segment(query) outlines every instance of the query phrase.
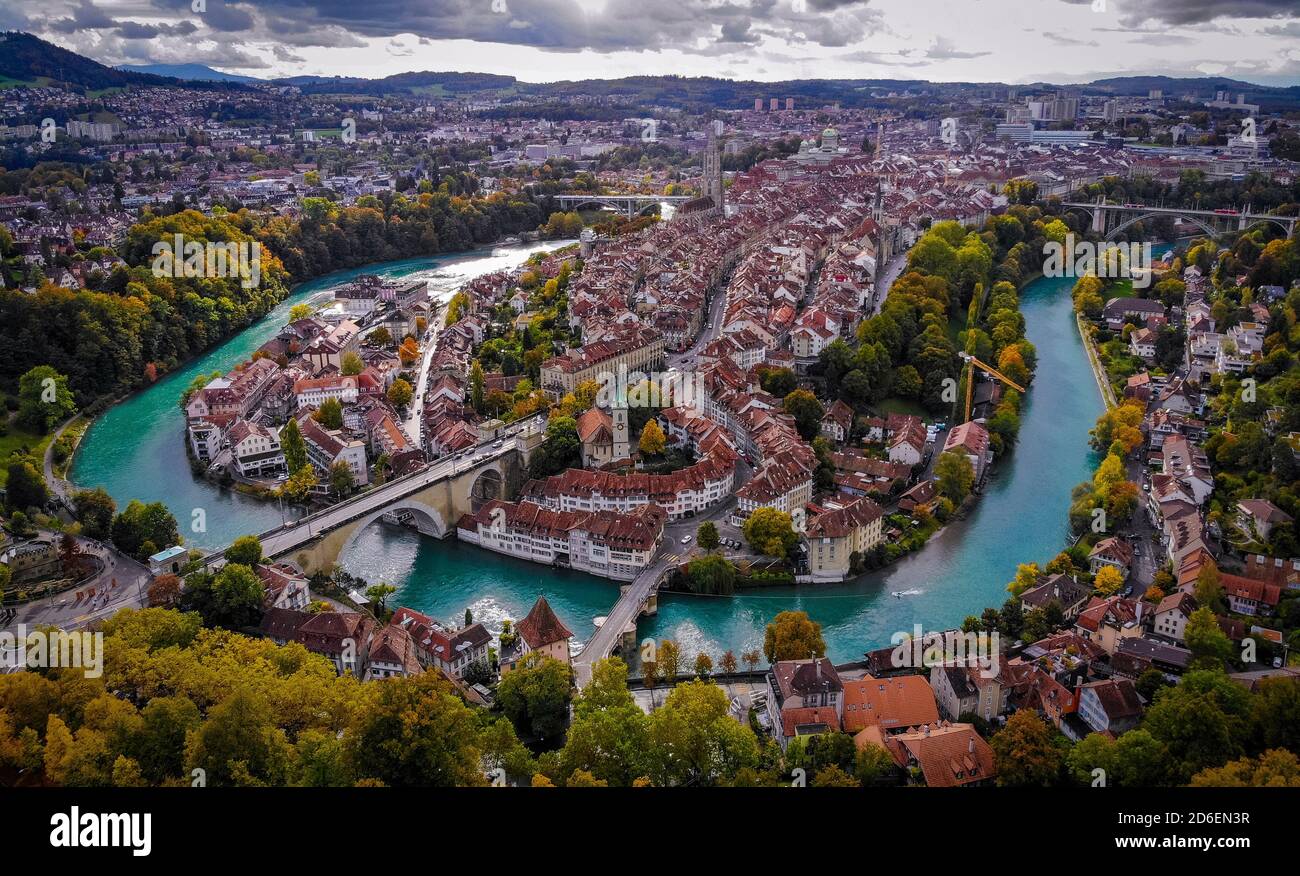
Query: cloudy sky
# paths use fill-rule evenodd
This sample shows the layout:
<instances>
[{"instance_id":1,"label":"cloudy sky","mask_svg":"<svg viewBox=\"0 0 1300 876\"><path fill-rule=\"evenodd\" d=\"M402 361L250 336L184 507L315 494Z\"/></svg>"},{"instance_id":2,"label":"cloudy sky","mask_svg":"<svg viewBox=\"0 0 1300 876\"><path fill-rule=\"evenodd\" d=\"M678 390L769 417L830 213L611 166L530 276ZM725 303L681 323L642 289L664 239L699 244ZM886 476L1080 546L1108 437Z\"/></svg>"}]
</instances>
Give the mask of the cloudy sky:
<instances>
[{"instance_id":1,"label":"cloudy sky","mask_svg":"<svg viewBox=\"0 0 1300 876\"><path fill-rule=\"evenodd\" d=\"M224 71L267 78L302 74L380 76L419 70L456 70L507 74L534 81L671 73L762 80L798 78L913 78L937 81L1080 82L1116 75L1157 74L1180 76L1219 75L1275 85L1300 85L1300 0L241 0L0 0L0 28L26 30L104 63L203 63Z\"/></svg>"}]
</instances>

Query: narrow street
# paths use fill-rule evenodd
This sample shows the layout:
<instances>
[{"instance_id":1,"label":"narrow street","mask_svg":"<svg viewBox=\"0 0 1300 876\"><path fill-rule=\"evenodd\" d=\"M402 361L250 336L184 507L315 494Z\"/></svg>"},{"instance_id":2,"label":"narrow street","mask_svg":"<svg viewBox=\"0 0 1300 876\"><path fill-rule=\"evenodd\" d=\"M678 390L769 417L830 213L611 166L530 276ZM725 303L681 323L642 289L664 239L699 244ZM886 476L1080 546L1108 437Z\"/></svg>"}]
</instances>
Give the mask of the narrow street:
<instances>
[{"instance_id":1,"label":"narrow street","mask_svg":"<svg viewBox=\"0 0 1300 876\"><path fill-rule=\"evenodd\" d=\"M423 346L422 355L411 404L402 426L408 437L416 446L423 448L422 421L423 401L427 386L432 356L439 336L444 327L448 309L445 304L440 305L435 301L435 306L440 306L440 312L433 324L429 326L420 341Z\"/></svg>"}]
</instances>

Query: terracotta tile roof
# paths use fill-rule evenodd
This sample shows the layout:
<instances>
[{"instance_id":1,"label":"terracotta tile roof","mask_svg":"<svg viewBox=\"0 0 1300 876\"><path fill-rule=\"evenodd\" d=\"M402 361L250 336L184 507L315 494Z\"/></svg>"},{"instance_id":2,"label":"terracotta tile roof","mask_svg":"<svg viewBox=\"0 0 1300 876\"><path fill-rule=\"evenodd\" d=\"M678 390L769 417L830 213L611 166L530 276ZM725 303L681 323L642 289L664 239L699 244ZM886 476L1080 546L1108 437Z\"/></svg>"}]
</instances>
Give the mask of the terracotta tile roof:
<instances>
[{"instance_id":1,"label":"terracotta tile roof","mask_svg":"<svg viewBox=\"0 0 1300 876\"><path fill-rule=\"evenodd\" d=\"M939 720L935 697L927 679L919 675L906 675L881 680L868 675L860 680L844 682L844 707L843 724L846 732L855 732L867 727L877 725L886 730L932 723Z\"/></svg>"},{"instance_id":2,"label":"terracotta tile roof","mask_svg":"<svg viewBox=\"0 0 1300 876\"><path fill-rule=\"evenodd\" d=\"M818 729L824 727L829 730L836 731L840 729L839 717L835 709L831 707L807 707L782 710L781 714L783 729L785 737L790 738L796 736L801 728Z\"/></svg>"},{"instance_id":3,"label":"terracotta tile roof","mask_svg":"<svg viewBox=\"0 0 1300 876\"><path fill-rule=\"evenodd\" d=\"M907 767L915 764L921 769L926 785L932 787L955 787L993 779L997 775L992 748L978 734L970 724L950 724L944 722L928 725L918 730L890 736L886 740L886 746L900 766Z\"/></svg>"},{"instance_id":4,"label":"terracotta tile roof","mask_svg":"<svg viewBox=\"0 0 1300 876\"><path fill-rule=\"evenodd\" d=\"M544 596L539 597L527 615L516 624L516 631L533 650L537 650L553 643L569 639L573 634L558 618Z\"/></svg>"}]
</instances>

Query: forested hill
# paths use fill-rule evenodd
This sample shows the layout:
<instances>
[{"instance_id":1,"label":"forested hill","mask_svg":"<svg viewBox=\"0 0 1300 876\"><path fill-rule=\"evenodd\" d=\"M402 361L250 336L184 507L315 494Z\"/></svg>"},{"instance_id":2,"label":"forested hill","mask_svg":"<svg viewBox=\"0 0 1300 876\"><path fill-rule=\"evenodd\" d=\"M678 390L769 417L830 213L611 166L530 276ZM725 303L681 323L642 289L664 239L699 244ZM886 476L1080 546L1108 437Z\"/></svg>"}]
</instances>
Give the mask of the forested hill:
<instances>
[{"instance_id":1,"label":"forested hill","mask_svg":"<svg viewBox=\"0 0 1300 876\"><path fill-rule=\"evenodd\" d=\"M0 79L11 79L22 83L49 84L92 90L130 86L221 87L243 87L236 83L187 82L174 78L112 68L23 32L12 31L0 33Z\"/></svg>"}]
</instances>

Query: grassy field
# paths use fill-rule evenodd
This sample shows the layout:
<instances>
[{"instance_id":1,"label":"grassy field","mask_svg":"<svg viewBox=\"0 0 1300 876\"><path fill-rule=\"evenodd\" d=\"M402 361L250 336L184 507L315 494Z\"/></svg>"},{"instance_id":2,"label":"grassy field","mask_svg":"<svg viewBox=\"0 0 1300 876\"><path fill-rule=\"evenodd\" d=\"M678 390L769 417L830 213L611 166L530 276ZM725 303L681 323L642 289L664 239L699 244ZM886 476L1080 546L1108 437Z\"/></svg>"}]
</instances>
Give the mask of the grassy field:
<instances>
[{"instance_id":1,"label":"grassy field","mask_svg":"<svg viewBox=\"0 0 1300 876\"><path fill-rule=\"evenodd\" d=\"M1117 298L1129 298L1135 296L1132 279L1126 278L1117 281L1106 289L1103 295L1103 300L1108 301Z\"/></svg>"},{"instance_id":2,"label":"grassy field","mask_svg":"<svg viewBox=\"0 0 1300 876\"><path fill-rule=\"evenodd\" d=\"M928 420L934 417L923 405L914 400L891 397L883 400L874 406L883 416L892 413L911 414L916 415Z\"/></svg>"},{"instance_id":3,"label":"grassy field","mask_svg":"<svg viewBox=\"0 0 1300 876\"><path fill-rule=\"evenodd\" d=\"M0 437L0 487L5 487L7 480L7 473L8 461L12 453L25 447L39 460L43 459L45 449L51 439L52 435L37 435L18 428L11 420L8 424L8 434Z\"/></svg>"}]
</instances>

